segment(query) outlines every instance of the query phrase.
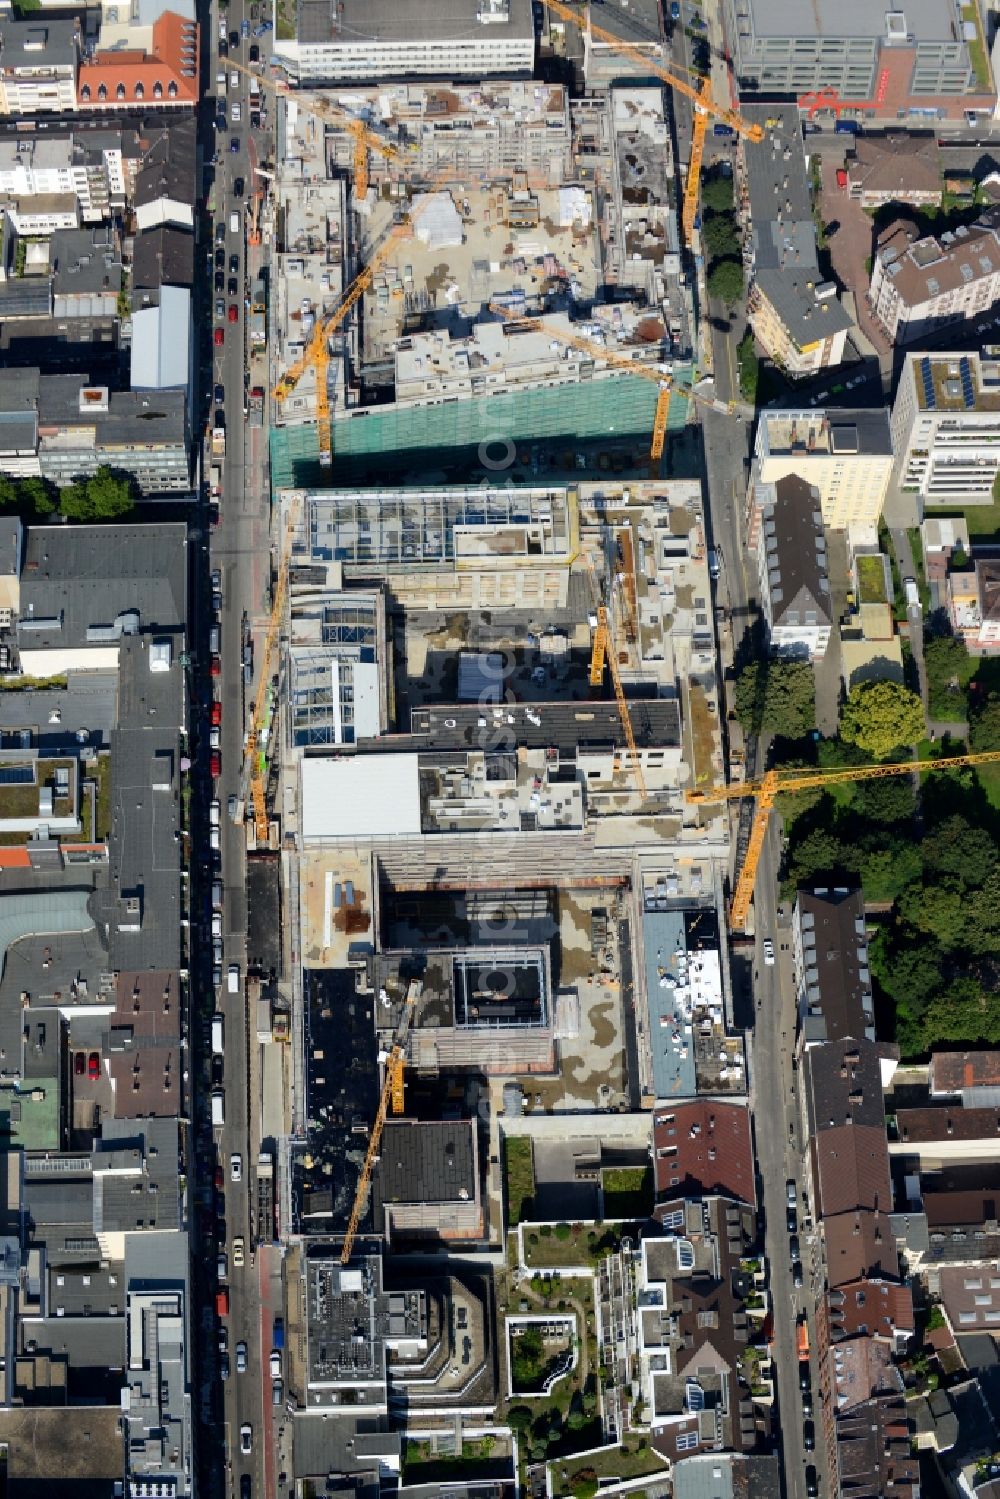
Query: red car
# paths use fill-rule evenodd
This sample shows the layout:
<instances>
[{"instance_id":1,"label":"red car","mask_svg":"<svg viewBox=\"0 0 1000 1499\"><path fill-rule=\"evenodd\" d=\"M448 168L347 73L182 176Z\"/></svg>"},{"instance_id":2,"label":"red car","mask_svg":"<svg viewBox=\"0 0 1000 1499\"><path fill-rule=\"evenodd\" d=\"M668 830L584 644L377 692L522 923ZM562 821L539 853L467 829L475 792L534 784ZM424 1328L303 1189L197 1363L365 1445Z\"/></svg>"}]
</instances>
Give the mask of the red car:
<instances>
[{"instance_id":1,"label":"red car","mask_svg":"<svg viewBox=\"0 0 1000 1499\"><path fill-rule=\"evenodd\" d=\"M215 1166L214 1181L215 1189L224 1189L224 1173L221 1165Z\"/></svg>"},{"instance_id":2,"label":"red car","mask_svg":"<svg viewBox=\"0 0 1000 1499\"><path fill-rule=\"evenodd\" d=\"M221 675L221 660L218 654L212 654L210 661L210 676L217 677Z\"/></svg>"},{"instance_id":3,"label":"red car","mask_svg":"<svg viewBox=\"0 0 1000 1499\"><path fill-rule=\"evenodd\" d=\"M222 719L222 705L220 700L214 700L211 705L210 716L210 724L213 726L220 726Z\"/></svg>"},{"instance_id":4,"label":"red car","mask_svg":"<svg viewBox=\"0 0 1000 1499\"><path fill-rule=\"evenodd\" d=\"M216 347L224 345L224 328L220 326L214 329L214 343Z\"/></svg>"},{"instance_id":5,"label":"red car","mask_svg":"<svg viewBox=\"0 0 1000 1499\"><path fill-rule=\"evenodd\" d=\"M221 773L221 757L218 750L212 750L210 757L210 772L213 778L217 778Z\"/></svg>"},{"instance_id":6,"label":"red car","mask_svg":"<svg viewBox=\"0 0 1000 1499\"><path fill-rule=\"evenodd\" d=\"M100 1075L100 1056L96 1051L89 1054L88 1065L88 1077L92 1080L97 1079Z\"/></svg>"},{"instance_id":7,"label":"red car","mask_svg":"<svg viewBox=\"0 0 1000 1499\"><path fill-rule=\"evenodd\" d=\"M230 304L228 311L228 321L233 324L238 323L238 308L236 304Z\"/></svg>"}]
</instances>

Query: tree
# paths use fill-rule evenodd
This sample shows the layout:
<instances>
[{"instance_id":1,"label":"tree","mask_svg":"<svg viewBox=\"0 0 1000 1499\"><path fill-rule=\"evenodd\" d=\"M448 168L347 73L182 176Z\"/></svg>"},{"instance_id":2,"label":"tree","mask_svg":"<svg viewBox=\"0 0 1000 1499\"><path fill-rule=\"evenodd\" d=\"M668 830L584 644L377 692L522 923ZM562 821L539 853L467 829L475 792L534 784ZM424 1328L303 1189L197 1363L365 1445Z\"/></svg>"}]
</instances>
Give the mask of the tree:
<instances>
[{"instance_id":1,"label":"tree","mask_svg":"<svg viewBox=\"0 0 1000 1499\"><path fill-rule=\"evenodd\" d=\"M978 694L972 699L969 715L969 743L974 752L983 752L1000 749L1000 693L991 692L985 695Z\"/></svg>"},{"instance_id":2,"label":"tree","mask_svg":"<svg viewBox=\"0 0 1000 1499\"><path fill-rule=\"evenodd\" d=\"M709 213L703 218L702 231L702 239L706 250L711 258L720 260L737 256L740 251L740 243L735 221L732 213Z\"/></svg>"},{"instance_id":3,"label":"tree","mask_svg":"<svg viewBox=\"0 0 1000 1499\"><path fill-rule=\"evenodd\" d=\"M916 810L916 795L912 779L904 775L884 779L858 782L855 787L854 810L866 821L886 825L905 823L914 817Z\"/></svg>"},{"instance_id":4,"label":"tree","mask_svg":"<svg viewBox=\"0 0 1000 1499\"><path fill-rule=\"evenodd\" d=\"M701 198L703 214L706 210L715 213L726 213L732 211L734 203L732 178L719 175L703 175L701 186Z\"/></svg>"},{"instance_id":5,"label":"tree","mask_svg":"<svg viewBox=\"0 0 1000 1499\"><path fill-rule=\"evenodd\" d=\"M742 296L744 285L743 269L740 263L733 259L724 259L713 264L708 276L708 289L710 296L717 298L730 306L734 305Z\"/></svg>"},{"instance_id":6,"label":"tree","mask_svg":"<svg viewBox=\"0 0 1000 1499\"><path fill-rule=\"evenodd\" d=\"M807 662L774 658L769 660L747 663L735 681L734 704L737 717L746 732L755 735L763 732L779 734L790 739L801 738L815 727L815 681L811 665Z\"/></svg>"},{"instance_id":7,"label":"tree","mask_svg":"<svg viewBox=\"0 0 1000 1499\"><path fill-rule=\"evenodd\" d=\"M63 491L60 502L60 510L68 519L80 521L99 521L119 519L131 514L135 507L136 491L135 481L131 476L117 475L106 465L102 465L90 477L67 486Z\"/></svg>"},{"instance_id":8,"label":"tree","mask_svg":"<svg viewBox=\"0 0 1000 1499\"><path fill-rule=\"evenodd\" d=\"M520 1435L526 1434L531 1427L534 1417L533 1413L527 1406L519 1405L511 1408L507 1414L507 1423L512 1430Z\"/></svg>"},{"instance_id":9,"label":"tree","mask_svg":"<svg viewBox=\"0 0 1000 1499\"><path fill-rule=\"evenodd\" d=\"M850 692L841 714L840 736L877 759L883 759L900 746L916 744L924 736L926 729L923 707L919 697L901 684L888 680L859 682Z\"/></svg>"},{"instance_id":10,"label":"tree","mask_svg":"<svg viewBox=\"0 0 1000 1499\"><path fill-rule=\"evenodd\" d=\"M51 515L55 508L51 485L39 476L31 476L21 479L13 479L5 475L0 475L0 512L14 512L27 522Z\"/></svg>"},{"instance_id":11,"label":"tree","mask_svg":"<svg viewBox=\"0 0 1000 1499\"><path fill-rule=\"evenodd\" d=\"M755 403L758 389L760 362L756 352L755 339L752 330L748 328L737 348L737 364L741 396L749 403Z\"/></svg>"},{"instance_id":12,"label":"tree","mask_svg":"<svg viewBox=\"0 0 1000 1499\"><path fill-rule=\"evenodd\" d=\"M965 886L983 886L997 865L998 851L994 838L983 828L970 825L962 816L956 814L947 818L921 841L921 850L925 864L935 873L957 877Z\"/></svg>"},{"instance_id":13,"label":"tree","mask_svg":"<svg viewBox=\"0 0 1000 1499\"><path fill-rule=\"evenodd\" d=\"M932 884L915 884L908 887L899 898L897 905L899 917L916 931L933 937L944 951L959 948L965 944L969 918L966 893L958 881L947 878Z\"/></svg>"},{"instance_id":14,"label":"tree","mask_svg":"<svg viewBox=\"0 0 1000 1499\"><path fill-rule=\"evenodd\" d=\"M858 850L848 848L834 833L825 828L817 828L805 836L789 853L789 879L795 885L807 884L818 875L840 874L845 870L855 870Z\"/></svg>"},{"instance_id":15,"label":"tree","mask_svg":"<svg viewBox=\"0 0 1000 1499\"><path fill-rule=\"evenodd\" d=\"M924 659L928 690L928 706L932 717L947 720L960 720L964 718L967 706L966 689L975 672L977 663L970 655L961 641L950 635L940 635L925 640Z\"/></svg>"}]
</instances>

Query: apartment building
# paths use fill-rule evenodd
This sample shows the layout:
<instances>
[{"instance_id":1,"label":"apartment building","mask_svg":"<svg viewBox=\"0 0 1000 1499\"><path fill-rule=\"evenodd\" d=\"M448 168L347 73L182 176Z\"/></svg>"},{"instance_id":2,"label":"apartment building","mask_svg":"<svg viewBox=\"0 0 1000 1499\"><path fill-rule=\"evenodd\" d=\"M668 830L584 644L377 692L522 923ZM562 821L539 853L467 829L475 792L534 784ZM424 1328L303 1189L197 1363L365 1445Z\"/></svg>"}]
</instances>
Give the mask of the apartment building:
<instances>
[{"instance_id":1,"label":"apartment building","mask_svg":"<svg viewBox=\"0 0 1000 1499\"><path fill-rule=\"evenodd\" d=\"M918 208L939 206L942 198L943 184L941 153L934 134L897 131L881 133L865 132L851 137L851 148L846 161L848 194L866 209L878 208L890 202L905 203Z\"/></svg>"},{"instance_id":2,"label":"apartment building","mask_svg":"<svg viewBox=\"0 0 1000 1499\"><path fill-rule=\"evenodd\" d=\"M328 0L302 0L297 9L297 32L294 41L274 40L274 54L303 87L326 83L431 78L484 78L529 76L534 62L534 26L530 0L416 0L404 9L391 0L339 0L332 7Z\"/></svg>"},{"instance_id":3,"label":"apartment building","mask_svg":"<svg viewBox=\"0 0 1000 1499\"><path fill-rule=\"evenodd\" d=\"M842 4L842 0L817 0L808 7L789 5L783 0L724 0L723 11L737 89L744 98L756 92L772 96L799 95L805 105L820 91L828 91L827 107L850 109L855 100L865 118L893 120L908 115L961 119L965 114L991 113L996 94L985 63L975 61L957 9L938 0L909 0L897 9ZM981 49L986 52L980 22L976 21Z\"/></svg>"},{"instance_id":4,"label":"apartment building","mask_svg":"<svg viewBox=\"0 0 1000 1499\"><path fill-rule=\"evenodd\" d=\"M825 887L799 890L793 912L793 951L798 1002L800 1046L804 1048L853 1036L875 1040L873 992L868 957L868 943L863 894L859 888Z\"/></svg>"},{"instance_id":5,"label":"apartment building","mask_svg":"<svg viewBox=\"0 0 1000 1499\"><path fill-rule=\"evenodd\" d=\"M832 601L827 564L827 547L818 490L796 474L789 474L778 480L762 507L762 519L757 542L757 560L763 610L768 630L769 649L776 655L818 661L826 654L832 625Z\"/></svg>"},{"instance_id":6,"label":"apartment building","mask_svg":"<svg viewBox=\"0 0 1000 1499\"><path fill-rule=\"evenodd\" d=\"M821 276L799 116L795 106L754 106L744 107L743 114L760 125L765 137L757 144L741 138L737 162L739 205L746 229L744 256L749 271L748 316L755 335L773 361L793 377L803 377L842 362L851 320L839 300L836 286Z\"/></svg>"},{"instance_id":7,"label":"apartment building","mask_svg":"<svg viewBox=\"0 0 1000 1499\"><path fill-rule=\"evenodd\" d=\"M955 634L964 641L968 649L975 654L1000 654L1000 559L975 558L971 568L948 573L945 588L948 613Z\"/></svg>"},{"instance_id":8,"label":"apartment building","mask_svg":"<svg viewBox=\"0 0 1000 1499\"><path fill-rule=\"evenodd\" d=\"M395 83L338 90L332 98L352 116L372 120L389 139L404 142L404 156L388 160L373 152L370 167L372 180L403 180L415 174L425 178L443 169L454 173L455 180L467 185L481 178L492 179L519 171L550 186L558 186L570 176L570 123L568 95L563 85L523 79L497 79L475 84L419 84ZM331 165L347 170L353 162L353 140L345 131L331 132L326 143Z\"/></svg>"},{"instance_id":9,"label":"apartment building","mask_svg":"<svg viewBox=\"0 0 1000 1499\"><path fill-rule=\"evenodd\" d=\"M982 352L907 354L900 376L891 417L892 444L897 455L896 480L904 491L918 493L926 506L991 502L994 480L1000 468L1000 360L985 348Z\"/></svg>"},{"instance_id":10,"label":"apartment building","mask_svg":"<svg viewBox=\"0 0 1000 1499\"><path fill-rule=\"evenodd\" d=\"M155 400L139 391L112 392L105 386L96 386L80 375L43 375L35 368L0 371L0 472L16 477L40 475L62 486L94 471L103 464L132 473L144 494L183 493L190 489L185 392L158 391Z\"/></svg>"},{"instance_id":11,"label":"apartment building","mask_svg":"<svg viewBox=\"0 0 1000 1499\"><path fill-rule=\"evenodd\" d=\"M19 20L7 15L0 22L0 116L18 116L71 111L76 108L76 77L81 45L80 24L75 18L34 17Z\"/></svg>"},{"instance_id":12,"label":"apartment building","mask_svg":"<svg viewBox=\"0 0 1000 1499\"><path fill-rule=\"evenodd\" d=\"M77 106L82 112L136 109L151 105L158 109L169 106L193 108L198 101L199 28L196 22L165 9L151 25L103 23L97 47L80 65Z\"/></svg>"},{"instance_id":13,"label":"apartment building","mask_svg":"<svg viewBox=\"0 0 1000 1499\"><path fill-rule=\"evenodd\" d=\"M917 240L911 224L898 220L880 235L873 260L871 281L867 297L874 314L892 343L908 343L949 323L973 320L1000 299L1000 232L992 222L981 222Z\"/></svg>"},{"instance_id":14,"label":"apartment building","mask_svg":"<svg viewBox=\"0 0 1000 1499\"><path fill-rule=\"evenodd\" d=\"M877 526L892 473L893 451L887 410L824 410L820 407L801 410L763 411L758 426L748 497L748 544L755 549L768 487L789 474L796 474L817 489L824 526L829 530L847 531L853 543L877 538Z\"/></svg>"},{"instance_id":15,"label":"apartment building","mask_svg":"<svg viewBox=\"0 0 1000 1499\"><path fill-rule=\"evenodd\" d=\"M24 219L38 211L39 200L70 197L78 208L78 222L88 224L108 217L113 208L123 208L126 200L126 156L133 157L139 148L130 133L107 132L107 139L95 141L88 132L38 136L22 136L0 139L0 197L8 203L12 217ZM19 232L27 232L18 224Z\"/></svg>"}]
</instances>

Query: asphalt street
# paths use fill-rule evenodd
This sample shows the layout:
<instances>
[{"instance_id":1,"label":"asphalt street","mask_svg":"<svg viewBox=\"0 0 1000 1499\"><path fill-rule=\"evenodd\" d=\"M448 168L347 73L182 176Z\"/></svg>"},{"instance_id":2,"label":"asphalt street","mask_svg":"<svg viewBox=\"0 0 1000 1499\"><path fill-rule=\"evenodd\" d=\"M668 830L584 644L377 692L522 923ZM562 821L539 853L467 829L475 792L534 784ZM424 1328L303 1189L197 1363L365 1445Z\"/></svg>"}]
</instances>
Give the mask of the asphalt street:
<instances>
[{"instance_id":1,"label":"asphalt street","mask_svg":"<svg viewBox=\"0 0 1000 1499\"><path fill-rule=\"evenodd\" d=\"M253 165L269 153L266 135L250 129L249 78L227 66L230 57L246 65L254 38L240 33L258 23L258 5L247 0L231 0L226 9L212 11L206 38L208 94L199 136L207 199L215 211L201 217L201 243L206 265L205 285L214 289L201 315L203 415L211 427L221 405L227 436L217 526L210 531L209 570L220 577L208 627L220 629L218 674L208 675L204 713L212 697L221 704L219 775L210 775L210 794L219 804L219 849L209 851L213 877L223 883L222 955L205 983L214 998L201 1010L223 1014L225 1029L224 1057L212 1061L211 1084L225 1089L224 1124L203 1141L201 1182L221 1181L207 1197L215 1244L201 1243L200 1270L219 1281L218 1252L226 1255L225 1281L229 1290L229 1316L210 1315L213 1345L202 1353L221 1389L222 1419L218 1429L202 1432L208 1493L241 1496L274 1494L272 1385L269 1372L272 1320L261 1308L272 1301L277 1262L270 1249L256 1250L253 1204L259 1131L256 1103L259 1050L246 999L246 849L244 829L228 816L229 798L239 795L245 724L254 683L244 681L244 640L260 629L269 575L269 497L265 432L247 426L247 387L267 380L263 372L250 377L247 343L250 286L262 252L247 246L246 200L255 187ZM226 1338L229 1378L222 1379L221 1340ZM205 1097L197 1117L206 1131L210 1103ZM249 1427L250 1453L241 1452L241 1431ZM219 57L221 17L229 57ZM225 108L226 128L216 129L215 113ZM243 1265L235 1264L235 1245L243 1240ZM245 1344L246 1372L238 1372L240 1346ZM238 968L233 988L229 982L230 964ZM266 38L257 41L264 56L270 50ZM239 197L235 191L236 178L244 179ZM225 72L225 90L220 89L218 75ZM203 973L213 955L206 950Z\"/></svg>"}]
</instances>

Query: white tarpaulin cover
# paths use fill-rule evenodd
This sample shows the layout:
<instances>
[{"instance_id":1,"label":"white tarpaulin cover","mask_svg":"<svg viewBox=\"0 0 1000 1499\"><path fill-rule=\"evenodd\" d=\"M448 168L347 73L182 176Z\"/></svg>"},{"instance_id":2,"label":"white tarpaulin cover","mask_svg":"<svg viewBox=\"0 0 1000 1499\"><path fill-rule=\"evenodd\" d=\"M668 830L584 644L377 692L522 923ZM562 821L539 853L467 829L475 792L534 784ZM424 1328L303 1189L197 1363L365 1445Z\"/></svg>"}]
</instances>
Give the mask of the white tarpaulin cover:
<instances>
[{"instance_id":1,"label":"white tarpaulin cover","mask_svg":"<svg viewBox=\"0 0 1000 1499\"><path fill-rule=\"evenodd\" d=\"M435 249L463 244L463 232L461 218L449 193L440 192L432 194L419 194L415 199L411 216L416 236L428 248Z\"/></svg>"}]
</instances>

